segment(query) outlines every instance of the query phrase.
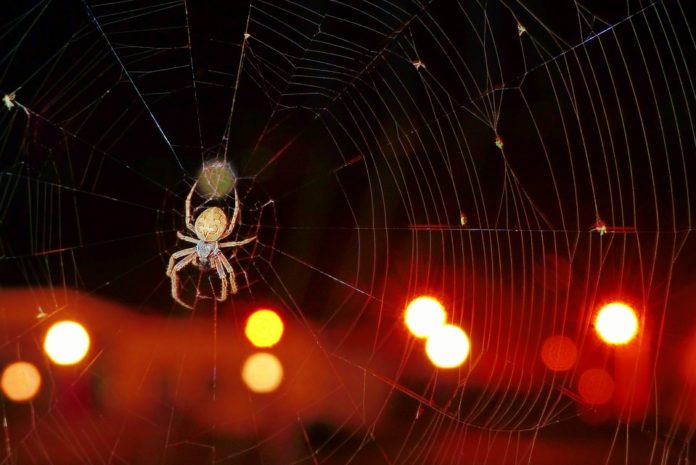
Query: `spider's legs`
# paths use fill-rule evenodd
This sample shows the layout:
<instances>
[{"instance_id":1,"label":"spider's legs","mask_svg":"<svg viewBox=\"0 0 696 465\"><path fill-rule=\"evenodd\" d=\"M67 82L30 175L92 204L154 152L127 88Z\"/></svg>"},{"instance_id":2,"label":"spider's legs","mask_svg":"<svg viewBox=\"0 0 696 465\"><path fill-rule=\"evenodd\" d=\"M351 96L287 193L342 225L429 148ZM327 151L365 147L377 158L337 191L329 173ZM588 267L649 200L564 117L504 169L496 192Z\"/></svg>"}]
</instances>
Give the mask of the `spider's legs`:
<instances>
[{"instance_id":1,"label":"spider's legs","mask_svg":"<svg viewBox=\"0 0 696 465\"><path fill-rule=\"evenodd\" d=\"M220 237L223 238L229 236L239 220L240 206L239 194L235 186L234 190L235 204L233 214L231 219L228 224L226 229Z\"/></svg>"},{"instance_id":2,"label":"spider's legs","mask_svg":"<svg viewBox=\"0 0 696 465\"><path fill-rule=\"evenodd\" d=\"M197 185L197 179L192 186L190 191L186 199L185 206L185 219L186 227L191 231L195 233L195 229L191 217L191 202L193 194Z\"/></svg>"},{"instance_id":3,"label":"spider's legs","mask_svg":"<svg viewBox=\"0 0 696 465\"><path fill-rule=\"evenodd\" d=\"M211 258L211 263L213 263L217 271L219 277L221 281L221 292L220 297L216 297L216 300L223 301L227 299L228 291L228 285L227 283L225 269L221 260L220 261L221 257L224 261L224 257L220 253L220 255ZM233 287L233 293L235 293L235 287Z\"/></svg>"},{"instance_id":4,"label":"spider's legs","mask_svg":"<svg viewBox=\"0 0 696 465\"><path fill-rule=\"evenodd\" d=\"M198 244L199 240L185 235L180 232L177 231L177 237L181 240L182 240L193 243Z\"/></svg>"},{"instance_id":5,"label":"spider's legs","mask_svg":"<svg viewBox=\"0 0 696 465\"><path fill-rule=\"evenodd\" d=\"M236 281L235 273L233 268L226 257L222 253L218 257L219 263L220 261L228 273L232 292L232 294L236 294L238 291L238 287ZM246 272L242 271L245 276L246 278ZM248 277L247 279L247 285L248 283Z\"/></svg>"},{"instance_id":6,"label":"spider's legs","mask_svg":"<svg viewBox=\"0 0 696 465\"><path fill-rule=\"evenodd\" d=\"M223 242L218 244L219 249L220 248L227 247L238 247L249 243L255 240L257 236L252 236L254 237L247 238L241 241L237 241Z\"/></svg>"},{"instance_id":7,"label":"spider's legs","mask_svg":"<svg viewBox=\"0 0 696 465\"><path fill-rule=\"evenodd\" d=\"M182 257L186 255L192 254L196 256L195 252L195 248L186 248L172 254L169 261L166 273L167 276L171 276L171 274L175 264L175 260Z\"/></svg>"},{"instance_id":8,"label":"spider's legs","mask_svg":"<svg viewBox=\"0 0 696 465\"><path fill-rule=\"evenodd\" d=\"M187 304L180 299L178 291L178 284L179 280L178 276L178 272L187 265L194 260L197 255L195 254L191 254L176 264L170 276L171 278L171 294L173 299L178 303L183 306L187 308L192 309L193 307Z\"/></svg>"}]
</instances>

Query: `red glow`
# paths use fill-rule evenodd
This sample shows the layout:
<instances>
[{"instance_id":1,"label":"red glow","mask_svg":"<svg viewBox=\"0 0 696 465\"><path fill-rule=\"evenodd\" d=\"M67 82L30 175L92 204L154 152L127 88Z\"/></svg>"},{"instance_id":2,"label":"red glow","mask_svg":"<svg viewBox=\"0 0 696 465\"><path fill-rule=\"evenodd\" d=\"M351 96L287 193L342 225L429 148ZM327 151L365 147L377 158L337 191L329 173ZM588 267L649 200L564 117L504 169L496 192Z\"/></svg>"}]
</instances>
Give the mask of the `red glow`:
<instances>
[{"instance_id":1,"label":"red glow","mask_svg":"<svg viewBox=\"0 0 696 465\"><path fill-rule=\"evenodd\" d=\"M555 335L546 339L542 346L541 353L542 360L549 370L556 371L567 371L574 365L577 358L577 351L575 343L568 337L559 335Z\"/></svg>"},{"instance_id":2,"label":"red glow","mask_svg":"<svg viewBox=\"0 0 696 465\"><path fill-rule=\"evenodd\" d=\"M571 285L572 279L572 268L570 262L565 258L559 255L553 254L545 254L543 259L535 264L534 273L535 281L543 286L545 290L552 292L567 291Z\"/></svg>"},{"instance_id":3,"label":"red glow","mask_svg":"<svg viewBox=\"0 0 696 465\"><path fill-rule=\"evenodd\" d=\"M616 389L613 398L613 402L619 410L622 420L629 421L635 421L643 419L650 410L650 400L654 374L655 348L652 342L654 326L645 324L641 328L640 338L636 343L623 346L618 350L614 351L614 374Z\"/></svg>"},{"instance_id":4,"label":"red glow","mask_svg":"<svg viewBox=\"0 0 696 465\"><path fill-rule=\"evenodd\" d=\"M579 394L586 403L592 405L599 405L606 404L611 398L614 392L614 382L611 376L606 370L599 368L595 368L584 371L581 376L578 385Z\"/></svg>"}]
</instances>

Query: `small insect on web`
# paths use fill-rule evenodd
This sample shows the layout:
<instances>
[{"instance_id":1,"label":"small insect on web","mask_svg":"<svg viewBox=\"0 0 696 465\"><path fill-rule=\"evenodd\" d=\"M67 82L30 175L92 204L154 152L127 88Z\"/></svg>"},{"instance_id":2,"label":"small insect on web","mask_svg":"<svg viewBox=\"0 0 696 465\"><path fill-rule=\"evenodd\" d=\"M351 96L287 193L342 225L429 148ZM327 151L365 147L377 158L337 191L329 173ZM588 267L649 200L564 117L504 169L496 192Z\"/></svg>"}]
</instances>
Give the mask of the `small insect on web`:
<instances>
[{"instance_id":1,"label":"small insect on web","mask_svg":"<svg viewBox=\"0 0 696 465\"><path fill-rule=\"evenodd\" d=\"M179 280L178 273L185 267L190 264L198 265L204 269L212 269L216 271L221 282L221 288L220 295L215 297L219 301L225 301L228 296L228 278L232 294L236 294L238 290L234 270L230 262L221 249L241 247L255 240L256 236L249 237L239 241L218 242L231 235L235 227L240 222L240 202L237 188L233 189L235 201L234 211L230 220L220 207L208 207L192 222L191 202L198 180L193 185L186 199L185 206L185 223L187 228L197 236L194 238L177 231L177 237L184 241L194 243L196 247L186 248L174 253L170 257L166 273L171 280L171 294L173 299L186 308L194 308L181 300L179 293ZM182 258L179 262L175 261Z\"/></svg>"}]
</instances>

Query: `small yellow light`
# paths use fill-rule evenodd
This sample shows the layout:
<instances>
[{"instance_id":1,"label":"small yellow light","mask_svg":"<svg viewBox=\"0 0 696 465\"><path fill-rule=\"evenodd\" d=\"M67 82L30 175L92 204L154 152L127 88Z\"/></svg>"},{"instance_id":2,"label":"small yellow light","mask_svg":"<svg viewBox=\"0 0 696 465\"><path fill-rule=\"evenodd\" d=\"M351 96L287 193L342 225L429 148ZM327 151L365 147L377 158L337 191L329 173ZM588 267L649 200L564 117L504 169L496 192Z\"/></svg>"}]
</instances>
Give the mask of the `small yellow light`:
<instances>
[{"instance_id":1,"label":"small yellow light","mask_svg":"<svg viewBox=\"0 0 696 465\"><path fill-rule=\"evenodd\" d=\"M270 393L277 389L283 378L283 367L278 358L269 353L261 352L249 356L244 363L242 370L242 379L250 390L257 393Z\"/></svg>"},{"instance_id":2,"label":"small yellow light","mask_svg":"<svg viewBox=\"0 0 696 465\"><path fill-rule=\"evenodd\" d=\"M635 311L629 306L620 302L613 302L604 306L597 315L595 322L595 328L599 336L607 343L613 345L619 345L626 344L632 340L636 335L638 330L638 320Z\"/></svg>"},{"instance_id":3,"label":"small yellow light","mask_svg":"<svg viewBox=\"0 0 696 465\"><path fill-rule=\"evenodd\" d=\"M441 303L434 298L427 296L421 296L411 301L406 310L405 315L405 323L411 333L418 338L423 338L427 337L438 328L444 325L446 317L446 313Z\"/></svg>"},{"instance_id":4,"label":"small yellow light","mask_svg":"<svg viewBox=\"0 0 696 465\"><path fill-rule=\"evenodd\" d=\"M3 372L0 382L2 390L6 397L15 402L25 402L33 399L40 389L41 383L41 375L35 366L30 363L22 361L18 361L7 366Z\"/></svg>"},{"instance_id":5,"label":"small yellow light","mask_svg":"<svg viewBox=\"0 0 696 465\"><path fill-rule=\"evenodd\" d=\"M271 347L279 342L282 337L284 329L284 325L282 320L276 312L266 309L262 309L255 312L248 318L245 329L245 333L250 342L255 346L261 348Z\"/></svg>"},{"instance_id":6,"label":"small yellow light","mask_svg":"<svg viewBox=\"0 0 696 465\"><path fill-rule=\"evenodd\" d=\"M47 332L44 342L44 350L53 362L60 365L71 365L80 362L88 352L90 344L90 339L88 334L84 327L77 322L65 320L54 324Z\"/></svg>"},{"instance_id":7,"label":"small yellow light","mask_svg":"<svg viewBox=\"0 0 696 465\"><path fill-rule=\"evenodd\" d=\"M428 338L426 344L426 354L434 365L440 368L452 368L460 366L468 357L470 350L470 342L468 337L462 329L454 325L443 325L436 329Z\"/></svg>"}]
</instances>

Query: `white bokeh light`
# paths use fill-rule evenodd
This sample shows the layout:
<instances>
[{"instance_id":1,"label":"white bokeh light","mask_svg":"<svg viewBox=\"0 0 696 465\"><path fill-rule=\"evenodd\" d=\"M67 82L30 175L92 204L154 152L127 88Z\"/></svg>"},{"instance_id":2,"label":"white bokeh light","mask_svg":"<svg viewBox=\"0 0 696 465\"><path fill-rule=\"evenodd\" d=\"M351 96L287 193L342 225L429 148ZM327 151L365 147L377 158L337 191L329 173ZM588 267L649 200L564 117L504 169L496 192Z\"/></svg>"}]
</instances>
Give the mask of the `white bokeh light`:
<instances>
[{"instance_id":1,"label":"white bokeh light","mask_svg":"<svg viewBox=\"0 0 696 465\"><path fill-rule=\"evenodd\" d=\"M88 334L84 327L78 323L73 321L62 321L53 325L47 332L44 343L44 350L52 361L59 365L70 365L75 364L82 360L89 350L90 343L90 339Z\"/></svg>"},{"instance_id":2,"label":"white bokeh light","mask_svg":"<svg viewBox=\"0 0 696 465\"><path fill-rule=\"evenodd\" d=\"M434 298L426 296L421 296L411 301L408 306L405 313L405 323L411 333L418 338L423 338L427 337L440 327L444 325L446 318L446 313L441 303Z\"/></svg>"},{"instance_id":3,"label":"white bokeh light","mask_svg":"<svg viewBox=\"0 0 696 465\"><path fill-rule=\"evenodd\" d=\"M461 365L468 357L470 350L470 342L468 337L462 329L454 325L443 325L435 330L430 336L426 343L426 353L433 364L440 368L453 368Z\"/></svg>"},{"instance_id":4,"label":"white bokeh light","mask_svg":"<svg viewBox=\"0 0 696 465\"><path fill-rule=\"evenodd\" d=\"M634 338L638 330L638 320L634 310L626 304L618 302L613 302L602 307L597 316L595 322L595 328L600 337L608 344L617 345L627 344Z\"/></svg>"}]
</instances>

